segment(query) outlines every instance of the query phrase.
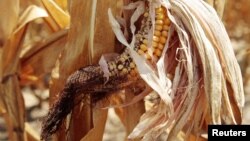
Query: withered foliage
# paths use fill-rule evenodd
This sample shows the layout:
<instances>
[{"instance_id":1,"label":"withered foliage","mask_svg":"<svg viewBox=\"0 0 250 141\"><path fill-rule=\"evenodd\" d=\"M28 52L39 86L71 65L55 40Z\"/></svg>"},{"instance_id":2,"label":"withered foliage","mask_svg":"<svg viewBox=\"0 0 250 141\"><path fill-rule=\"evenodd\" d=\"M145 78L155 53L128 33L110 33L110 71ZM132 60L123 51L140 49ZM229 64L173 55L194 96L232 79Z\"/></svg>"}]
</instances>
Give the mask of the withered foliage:
<instances>
[{"instance_id":1,"label":"withered foliage","mask_svg":"<svg viewBox=\"0 0 250 141\"><path fill-rule=\"evenodd\" d=\"M52 135L51 140L79 140L83 141L102 140L109 107L114 107L126 130L126 139L139 140L156 140L159 135L167 134L167 140L207 140L204 136L207 124L242 124L242 110L244 103L244 96L240 71L233 52L232 47L223 26L212 9L199 0L155 0L151 1L129 0L82 1L76 0L32 0L6 0L0 2L0 90L0 116L4 118L7 126L8 140L14 140L37 141L43 139L47 139ZM205 0L212 5L223 19L230 37L234 41L245 41L243 47L236 48L236 56L240 63L242 71L244 86L247 87L250 76L247 70L248 66L249 42L249 20L248 15L250 1ZM51 106L47 116L43 120L42 133L38 133L26 120L24 101L21 91L24 87L44 85L43 79L45 75L50 75L50 84L48 88L50 92L49 102ZM160 12L159 7L162 7L170 20L164 20L163 24L171 22L170 27L162 27L168 31L161 30L158 46L153 50L149 47L156 45L152 42L158 39L152 36L158 34L151 29L159 29L160 21L152 20L162 17L154 13ZM158 100L145 110L144 96L156 94ZM117 49L119 54L103 54L114 53ZM143 23L149 28L142 27ZM144 19L148 13L148 20ZM137 37L139 33L143 37ZM217 31L221 31L219 36Z\"/></svg>"}]
</instances>

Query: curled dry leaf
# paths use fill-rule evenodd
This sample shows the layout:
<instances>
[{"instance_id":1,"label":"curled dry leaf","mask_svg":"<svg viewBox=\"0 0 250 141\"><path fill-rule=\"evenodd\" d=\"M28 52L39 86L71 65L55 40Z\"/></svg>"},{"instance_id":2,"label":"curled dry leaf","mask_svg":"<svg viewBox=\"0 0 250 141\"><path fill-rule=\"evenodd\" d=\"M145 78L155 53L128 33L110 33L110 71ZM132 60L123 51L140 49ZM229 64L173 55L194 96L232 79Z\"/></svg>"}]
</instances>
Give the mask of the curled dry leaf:
<instances>
[{"instance_id":1,"label":"curled dry leaf","mask_svg":"<svg viewBox=\"0 0 250 141\"><path fill-rule=\"evenodd\" d=\"M56 3L52 0L42 0L44 6L52 18L59 27L60 29L64 29L69 26L70 18L69 14L62 10L61 7L58 6L57 3Z\"/></svg>"},{"instance_id":2,"label":"curled dry leaf","mask_svg":"<svg viewBox=\"0 0 250 141\"><path fill-rule=\"evenodd\" d=\"M34 5L30 5L22 14L18 20L17 27L14 32L15 33L17 32L27 24L32 21L38 18L45 17L49 16L48 15L47 12L43 9Z\"/></svg>"},{"instance_id":3,"label":"curled dry leaf","mask_svg":"<svg viewBox=\"0 0 250 141\"><path fill-rule=\"evenodd\" d=\"M52 34L42 43L39 42L29 47L25 47L22 51L20 55L22 68L21 69L21 84L25 84L30 83L35 81L41 76L42 76L47 73L50 73L54 66L57 58L65 45L67 40L66 39L68 31L69 30L62 30L60 31Z\"/></svg>"}]
</instances>

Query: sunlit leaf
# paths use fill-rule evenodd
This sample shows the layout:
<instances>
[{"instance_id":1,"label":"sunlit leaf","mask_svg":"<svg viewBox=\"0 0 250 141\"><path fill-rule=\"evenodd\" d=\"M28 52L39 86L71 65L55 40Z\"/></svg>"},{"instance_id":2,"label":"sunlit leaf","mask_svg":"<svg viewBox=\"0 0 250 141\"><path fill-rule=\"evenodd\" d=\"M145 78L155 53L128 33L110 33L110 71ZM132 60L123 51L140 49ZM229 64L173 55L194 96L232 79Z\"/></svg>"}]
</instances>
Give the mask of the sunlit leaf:
<instances>
[{"instance_id":1,"label":"sunlit leaf","mask_svg":"<svg viewBox=\"0 0 250 141\"><path fill-rule=\"evenodd\" d=\"M23 12L18 21L18 23L17 27L14 32L14 33L19 31L24 26L28 23L38 18L45 17L49 16L48 15L47 12L43 9L34 5L29 6L24 12Z\"/></svg>"},{"instance_id":2,"label":"sunlit leaf","mask_svg":"<svg viewBox=\"0 0 250 141\"><path fill-rule=\"evenodd\" d=\"M55 20L56 24L58 24L61 29L63 29L67 27L68 25L69 27L70 17L65 11L64 11L52 0L42 0L43 3L45 7L53 19Z\"/></svg>"},{"instance_id":3,"label":"sunlit leaf","mask_svg":"<svg viewBox=\"0 0 250 141\"><path fill-rule=\"evenodd\" d=\"M0 35L0 48L10 36L17 25L17 22L19 14L19 0L3 0L5 1L0 1Z\"/></svg>"}]
</instances>

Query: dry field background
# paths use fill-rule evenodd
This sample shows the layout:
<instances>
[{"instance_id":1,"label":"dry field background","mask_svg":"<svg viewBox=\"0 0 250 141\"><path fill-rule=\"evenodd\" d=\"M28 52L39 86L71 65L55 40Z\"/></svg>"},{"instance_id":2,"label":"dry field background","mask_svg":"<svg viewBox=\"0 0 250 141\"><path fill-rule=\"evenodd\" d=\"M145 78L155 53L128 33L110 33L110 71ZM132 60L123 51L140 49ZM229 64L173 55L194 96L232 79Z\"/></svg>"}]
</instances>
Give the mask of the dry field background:
<instances>
[{"instance_id":1,"label":"dry field background","mask_svg":"<svg viewBox=\"0 0 250 141\"><path fill-rule=\"evenodd\" d=\"M96 63L102 54L116 51L116 46L115 37L111 29L105 14L110 6L118 16L121 9L122 0L112 1L114 0L96 1L98 10L95 13L91 8L91 2L72 0L6 0L0 2L0 79L4 85L0 85L0 141L15 140L22 140L19 138L24 138L28 141L38 141L41 128L41 119L47 114L50 102L55 101L56 95L62 87L68 75L76 69L84 65ZM250 18L250 0L236 0L238 1L227 0L225 4L225 8L223 16L223 20L233 45L237 59L240 65L243 77L246 101L243 113L243 124L250 124ZM126 136L126 131L131 131L144 110L143 103L137 103L132 107L130 106L124 109L123 113L118 118L113 109L109 111L107 117L107 111L95 109L94 114L101 117L95 122L96 128L92 129L93 134L97 133L98 135L105 130L104 141L119 140ZM91 127L90 123L91 117L89 107L79 114L77 112L77 108L73 111L73 115L79 115L72 118L74 122L69 132L75 135L73 140L81 139ZM64 138L63 129L56 138L61 141ZM97 140L102 137L98 136L94 137L90 135L84 139ZM95 46L94 50L89 51L87 46ZM93 15L96 15L96 22L93 26ZM133 107L136 107L137 113L133 111ZM22 129L24 129L25 135L21 134ZM58 72L62 75L58 80ZM71 7L68 6L67 2L71 2ZM72 29L67 29L71 23ZM92 52L87 55L82 52ZM2 90L9 92L4 94ZM105 33L106 37L100 36ZM124 0L123 2L129 2L129 0ZM113 40L106 40L107 37ZM81 19L86 19L81 23ZM84 118L84 120L79 120L79 118ZM93 27L95 25L95 32ZM61 62L59 67L59 61ZM85 125L84 127L79 125Z\"/></svg>"}]
</instances>

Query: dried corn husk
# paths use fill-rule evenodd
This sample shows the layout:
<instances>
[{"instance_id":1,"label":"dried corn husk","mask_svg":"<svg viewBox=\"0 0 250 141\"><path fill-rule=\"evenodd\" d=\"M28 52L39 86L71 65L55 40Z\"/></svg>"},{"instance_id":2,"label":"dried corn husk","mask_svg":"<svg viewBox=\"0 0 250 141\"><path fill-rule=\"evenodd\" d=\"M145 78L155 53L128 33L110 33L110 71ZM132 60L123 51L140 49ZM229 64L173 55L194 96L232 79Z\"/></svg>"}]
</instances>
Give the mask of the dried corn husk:
<instances>
[{"instance_id":1,"label":"dried corn husk","mask_svg":"<svg viewBox=\"0 0 250 141\"><path fill-rule=\"evenodd\" d=\"M202 130L207 130L201 125L216 124L241 124L242 109L244 105L244 95L242 83L242 79L240 69L235 57L229 38L223 25L215 10L207 4L201 0L155 0L149 2L150 11L151 15L155 14L153 8L157 8L161 4L167 9L167 13L172 23L167 44L163 50L164 54L156 64L151 65L147 63L145 59L141 57L133 50L135 37L135 28L134 23L144 11L145 3L143 1L130 4L136 6L136 10L132 16L130 29L133 35L131 43L128 43L121 29L119 24L112 15L110 9L108 12L111 25L118 40L128 48L138 68L140 75L149 86L158 93L163 102L158 103L155 107L148 111L141 117L141 121L130 135L129 138L144 138L141 140L155 140L163 132L168 132L168 140L176 140L179 132L183 130L188 136L191 131L199 137ZM168 68L176 63L172 81L168 77ZM175 56L174 60L168 60L172 54ZM184 126L188 127L184 131ZM169 51L172 49L176 51Z\"/></svg>"}]
</instances>

